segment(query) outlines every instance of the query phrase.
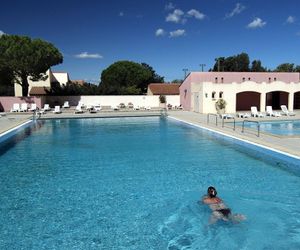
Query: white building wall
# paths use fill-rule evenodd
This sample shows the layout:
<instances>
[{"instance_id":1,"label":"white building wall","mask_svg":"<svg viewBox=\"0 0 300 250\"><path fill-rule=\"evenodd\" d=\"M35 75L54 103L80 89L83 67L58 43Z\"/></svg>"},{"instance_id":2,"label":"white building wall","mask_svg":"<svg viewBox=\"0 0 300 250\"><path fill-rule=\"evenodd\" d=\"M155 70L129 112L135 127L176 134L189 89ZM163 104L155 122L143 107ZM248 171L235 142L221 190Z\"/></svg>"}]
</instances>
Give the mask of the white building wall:
<instances>
[{"instance_id":1,"label":"white building wall","mask_svg":"<svg viewBox=\"0 0 300 250\"><path fill-rule=\"evenodd\" d=\"M241 92L250 91L261 93L262 96L265 96L267 92L280 91L287 92L291 95L300 90L300 83L293 83L295 82L287 83L279 81L268 83L264 82L258 83L251 81L240 83L232 82L234 83L220 83L220 84L209 82L205 82L191 85L195 85L193 89L195 92L199 91L199 95L203 98L199 105L200 105L199 110L200 113L216 113L215 103L219 98L219 93L223 91L223 98L227 103L226 112L230 113L234 113L236 110L236 94ZM216 92L215 99L212 98L212 92ZM266 104L262 103L260 104L264 106ZM193 112L196 109L192 108ZM265 111L262 108L261 111Z\"/></svg>"},{"instance_id":2,"label":"white building wall","mask_svg":"<svg viewBox=\"0 0 300 250\"><path fill-rule=\"evenodd\" d=\"M123 102L126 106L130 102L135 106L146 107L150 106L151 107L159 107L159 96L155 95L156 96L138 95L119 95L117 96L47 96L46 102L50 103L53 107L53 103L57 103L61 105L66 101L70 101L69 102L71 106L76 106L79 101L84 103L86 105L92 105L99 104L103 106L109 106L113 107L118 105ZM166 95L166 102L174 106L180 106L180 95Z\"/></svg>"},{"instance_id":3,"label":"white building wall","mask_svg":"<svg viewBox=\"0 0 300 250\"><path fill-rule=\"evenodd\" d=\"M58 82L62 85L63 83L64 85L70 80L68 74L69 73L64 72L54 72L52 73L57 82Z\"/></svg>"}]
</instances>

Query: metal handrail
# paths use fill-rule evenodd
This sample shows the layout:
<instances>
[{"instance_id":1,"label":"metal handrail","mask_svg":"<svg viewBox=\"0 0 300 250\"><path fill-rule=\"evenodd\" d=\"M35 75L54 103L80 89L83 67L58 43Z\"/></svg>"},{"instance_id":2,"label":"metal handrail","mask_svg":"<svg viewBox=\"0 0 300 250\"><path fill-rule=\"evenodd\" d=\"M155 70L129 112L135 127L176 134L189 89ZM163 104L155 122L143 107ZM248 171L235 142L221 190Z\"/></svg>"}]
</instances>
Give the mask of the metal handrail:
<instances>
[{"instance_id":1,"label":"metal handrail","mask_svg":"<svg viewBox=\"0 0 300 250\"><path fill-rule=\"evenodd\" d=\"M41 113L39 112L38 107L33 113L33 118L32 116L33 121L36 120L37 120L41 117Z\"/></svg>"},{"instance_id":2,"label":"metal handrail","mask_svg":"<svg viewBox=\"0 0 300 250\"><path fill-rule=\"evenodd\" d=\"M217 127L218 123L218 115L217 114L209 113L207 115L207 124L209 124L209 119L210 115L217 117L216 118L215 122Z\"/></svg>"},{"instance_id":3,"label":"metal handrail","mask_svg":"<svg viewBox=\"0 0 300 250\"><path fill-rule=\"evenodd\" d=\"M165 109L161 109L160 111L160 115L163 116L168 116L168 113L166 107Z\"/></svg>"},{"instance_id":4,"label":"metal handrail","mask_svg":"<svg viewBox=\"0 0 300 250\"><path fill-rule=\"evenodd\" d=\"M245 122L256 123L257 125L258 134L257 135L259 138L260 134L260 125L259 121L244 120L243 119L242 128L242 133L244 133L244 126Z\"/></svg>"},{"instance_id":5,"label":"metal handrail","mask_svg":"<svg viewBox=\"0 0 300 250\"><path fill-rule=\"evenodd\" d=\"M235 117L231 117L231 119L234 119L233 125L234 123L233 129L235 132L236 125L236 121ZM225 117L222 117L222 127L224 127L224 121Z\"/></svg>"}]
</instances>

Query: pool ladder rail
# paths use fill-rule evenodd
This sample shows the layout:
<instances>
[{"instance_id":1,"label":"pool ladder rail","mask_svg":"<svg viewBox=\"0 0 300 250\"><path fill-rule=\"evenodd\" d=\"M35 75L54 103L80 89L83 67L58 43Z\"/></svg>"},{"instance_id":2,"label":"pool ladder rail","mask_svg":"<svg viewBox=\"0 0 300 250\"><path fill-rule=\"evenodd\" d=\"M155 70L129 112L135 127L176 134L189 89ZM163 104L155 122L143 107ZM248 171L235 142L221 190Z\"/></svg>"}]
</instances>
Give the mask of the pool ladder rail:
<instances>
[{"instance_id":1,"label":"pool ladder rail","mask_svg":"<svg viewBox=\"0 0 300 250\"><path fill-rule=\"evenodd\" d=\"M38 108L33 112L32 120L35 121L36 121L41 117L41 113Z\"/></svg>"},{"instance_id":2,"label":"pool ladder rail","mask_svg":"<svg viewBox=\"0 0 300 250\"><path fill-rule=\"evenodd\" d=\"M210 120L210 116L214 116L215 118L215 125L218 126L218 119L222 119L221 125L222 123L222 128L224 128L224 121L226 118L226 116L224 116L220 117L220 115L212 113L208 113L207 116L207 124L209 124ZM236 121L234 117L230 117L232 120L233 118L233 129L235 132L236 125Z\"/></svg>"},{"instance_id":3,"label":"pool ladder rail","mask_svg":"<svg viewBox=\"0 0 300 250\"><path fill-rule=\"evenodd\" d=\"M242 127L242 133L244 133L245 122L246 124L247 122L250 123L256 123L257 125L257 136L260 137L260 122L258 121L247 120L243 120Z\"/></svg>"},{"instance_id":4,"label":"pool ladder rail","mask_svg":"<svg viewBox=\"0 0 300 250\"><path fill-rule=\"evenodd\" d=\"M160 110L160 115L164 117L168 116L168 113L166 108L164 108Z\"/></svg>"},{"instance_id":5,"label":"pool ladder rail","mask_svg":"<svg viewBox=\"0 0 300 250\"><path fill-rule=\"evenodd\" d=\"M226 116L220 117L220 115L212 113L208 113L207 116L207 124L209 124L211 115L212 116L215 117L215 125L218 126L218 119L222 119L222 128L224 128L224 121L226 118ZM260 122L258 121L247 120L243 120L242 125L242 131L240 132L244 133L245 129L245 123L256 123L257 125L257 136L260 137ZM233 119L233 129L235 132L236 124L236 119L233 117L230 118Z\"/></svg>"}]
</instances>

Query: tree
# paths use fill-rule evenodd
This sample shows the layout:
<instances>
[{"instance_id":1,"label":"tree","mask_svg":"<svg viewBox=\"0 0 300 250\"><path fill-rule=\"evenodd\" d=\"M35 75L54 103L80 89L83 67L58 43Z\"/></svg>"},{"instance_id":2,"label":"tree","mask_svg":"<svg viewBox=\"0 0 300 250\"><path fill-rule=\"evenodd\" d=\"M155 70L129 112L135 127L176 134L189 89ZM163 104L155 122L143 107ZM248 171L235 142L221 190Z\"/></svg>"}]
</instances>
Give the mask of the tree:
<instances>
[{"instance_id":1,"label":"tree","mask_svg":"<svg viewBox=\"0 0 300 250\"><path fill-rule=\"evenodd\" d=\"M51 66L59 64L63 62L63 57L57 48L53 45L47 42L40 39L32 39L28 37L24 36L10 35L2 35L0 38L0 64L4 67L8 68L12 72L13 76L13 81L21 85L22 87L22 95L27 97L28 93L28 77L33 81L44 80L48 77L45 74L46 72Z\"/></svg>"},{"instance_id":2,"label":"tree","mask_svg":"<svg viewBox=\"0 0 300 250\"><path fill-rule=\"evenodd\" d=\"M60 83L52 84L51 88L48 92L46 89L47 94L49 95L60 96L89 95L95 95L99 94L99 89L97 85L90 83L83 83L82 85L72 82L67 82L67 83L61 86Z\"/></svg>"},{"instance_id":3,"label":"tree","mask_svg":"<svg viewBox=\"0 0 300 250\"><path fill-rule=\"evenodd\" d=\"M300 72L300 65L298 65L294 68L294 72Z\"/></svg>"},{"instance_id":4,"label":"tree","mask_svg":"<svg viewBox=\"0 0 300 250\"><path fill-rule=\"evenodd\" d=\"M4 67L0 65L0 96L13 96L14 94L14 87L12 83L13 83L13 75L11 71L7 68L4 68Z\"/></svg>"},{"instance_id":5,"label":"tree","mask_svg":"<svg viewBox=\"0 0 300 250\"><path fill-rule=\"evenodd\" d=\"M183 81L182 79L175 79L170 82L172 83L176 83L180 84L184 82Z\"/></svg>"},{"instance_id":6,"label":"tree","mask_svg":"<svg viewBox=\"0 0 300 250\"><path fill-rule=\"evenodd\" d=\"M150 71L152 75L150 80L152 84L153 83L163 83L164 81L164 77L161 76L157 74L153 68L149 65L145 63L141 63L141 65Z\"/></svg>"},{"instance_id":7,"label":"tree","mask_svg":"<svg viewBox=\"0 0 300 250\"><path fill-rule=\"evenodd\" d=\"M248 72L249 70L249 63L250 63L248 54L246 53L242 53L237 55L228 57L227 58L223 57L216 58L215 60L215 64L212 70L213 71L217 71L236 72Z\"/></svg>"},{"instance_id":8,"label":"tree","mask_svg":"<svg viewBox=\"0 0 300 250\"><path fill-rule=\"evenodd\" d=\"M252 65L250 71L253 72L265 72L267 71L266 68L262 67L261 62L260 60L254 60L253 62L252 60Z\"/></svg>"},{"instance_id":9,"label":"tree","mask_svg":"<svg viewBox=\"0 0 300 250\"><path fill-rule=\"evenodd\" d=\"M135 62L129 61L118 61L109 66L108 68L102 71L101 77L101 81L99 87L101 94L115 95L119 95L140 94L146 93L148 84L154 81L161 81L160 76L156 75L154 70L149 65L145 64L140 64Z\"/></svg>"},{"instance_id":10,"label":"tree","mask_svg":"<svg viewBox=\"0 0 300 250\"><path fill-rule=\"evenodd\" d=\"M294 64L292 63L285 63L278 65L276 69L273 71L278 72L293 72L295 71L294 66Z\"/></svg>"}]
</instances>

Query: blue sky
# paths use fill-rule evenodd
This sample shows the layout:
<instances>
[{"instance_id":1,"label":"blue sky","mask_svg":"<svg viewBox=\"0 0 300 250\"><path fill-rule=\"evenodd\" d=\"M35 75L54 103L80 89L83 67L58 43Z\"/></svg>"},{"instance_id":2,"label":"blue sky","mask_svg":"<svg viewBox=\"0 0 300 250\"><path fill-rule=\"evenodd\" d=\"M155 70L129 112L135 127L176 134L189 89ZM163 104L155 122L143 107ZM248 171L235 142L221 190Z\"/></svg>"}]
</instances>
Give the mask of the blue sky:
<instances>
[{"instance_id":1,"label":"blue sky","mask_svg":"<svg viewBox=\"0 0 300 250\"><path fill-rule=\"evenodd\" d=\"M187 0L183 1L135 0L118 0L80 1L76 0L68 1L35 1L31 0L23 1L12 0L1 3L0 27L0 33L26 35L35 38L40 38L53 43L64 54L64 63L58 66L53 67L53 71L65 71L69 72L71 79L83 79L89 81L98 82L102 71L115 61L122 60L128 60L147 63L153 67L157 73L165 77L166 81L183 78L185 68L194 71L200 70L199 64L206 64L205 71L213 66L215 58L221 56L229 56L243 52L248 53L251 61L259 58L265 66L272 69L281 63L287 62L300 64L300 0L294 0L253 0L243 1L221 0Z\"/></svg>"}]
</instances>

